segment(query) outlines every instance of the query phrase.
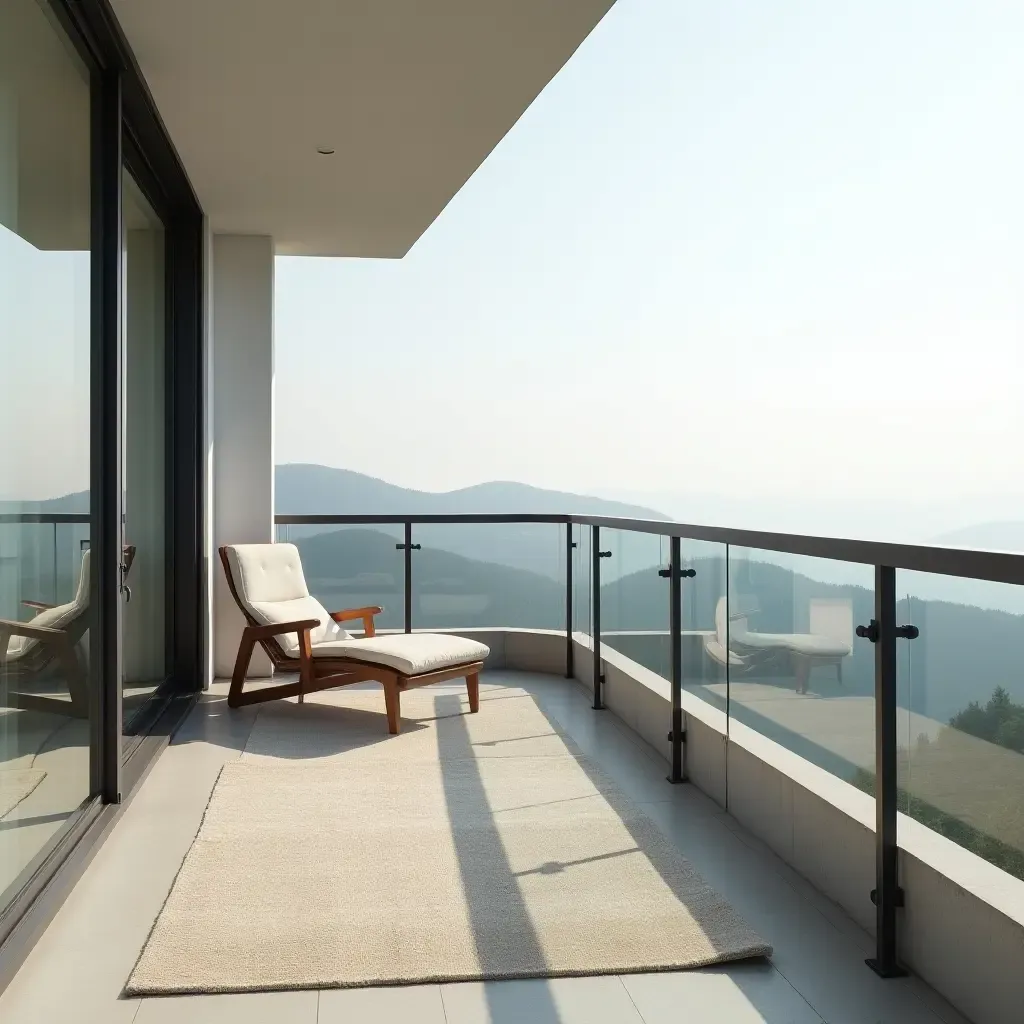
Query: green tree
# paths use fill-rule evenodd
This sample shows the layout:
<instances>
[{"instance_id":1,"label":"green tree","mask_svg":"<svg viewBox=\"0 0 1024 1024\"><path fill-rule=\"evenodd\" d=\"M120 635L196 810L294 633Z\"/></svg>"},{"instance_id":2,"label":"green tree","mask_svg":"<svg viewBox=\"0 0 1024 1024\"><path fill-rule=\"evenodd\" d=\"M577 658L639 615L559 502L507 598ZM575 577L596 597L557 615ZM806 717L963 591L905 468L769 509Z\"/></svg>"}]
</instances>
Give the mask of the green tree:
<instances>
[{"instance_id":1,"label":"green tree","mask_svg":"<svg viewBox=\"0 0 1024 1024\"><path fill-rule=\"evenodd\" d=\"M1019 753L1024 753L1024 705L1014 703L1006 689L1001 686L996 688L986 705L982 707L978 702L972 702L950 719L951 727Z\"/></svg>"}]
</instances>

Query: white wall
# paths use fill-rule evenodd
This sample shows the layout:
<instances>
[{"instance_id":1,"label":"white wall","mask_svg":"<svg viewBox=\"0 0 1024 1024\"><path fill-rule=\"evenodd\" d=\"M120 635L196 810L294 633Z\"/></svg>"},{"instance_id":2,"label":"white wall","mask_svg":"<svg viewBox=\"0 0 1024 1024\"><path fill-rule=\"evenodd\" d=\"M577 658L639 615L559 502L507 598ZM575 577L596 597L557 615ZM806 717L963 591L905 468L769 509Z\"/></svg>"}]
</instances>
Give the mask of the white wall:
<instances>
[{"instance_id":1,"label":"white wall","mask_svg":"<svg viewBox=\"0 0 1024 1024\"><path fill-rule=\"evenodd\" d=\"M226 543L271 542L274 538L274 375L273 320L274 249L270 236L214 235L212 239L211 324L210 342L212 361L209 398L212 407L209 461L212 478L212 541L208 555L214 581L212 617L213 669L218 676L231 674L244 621L228 590L216 549ZM271 670L262 650L254 655L250 673L264 675Z\"/></svg>"}]
</instances>

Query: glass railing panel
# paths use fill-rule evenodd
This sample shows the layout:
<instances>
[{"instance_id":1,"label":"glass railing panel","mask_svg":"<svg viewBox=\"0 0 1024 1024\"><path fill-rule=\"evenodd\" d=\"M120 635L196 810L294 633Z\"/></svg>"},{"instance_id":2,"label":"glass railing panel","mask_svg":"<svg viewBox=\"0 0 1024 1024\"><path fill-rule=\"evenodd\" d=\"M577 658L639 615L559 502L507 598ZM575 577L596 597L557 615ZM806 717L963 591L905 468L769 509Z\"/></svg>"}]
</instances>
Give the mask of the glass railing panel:
<instances>
[{"instance_id":1,"label":"glass railing panel","mask_svg":"<svg viewBox=\"0 0 1024 1024\"><path fill-rule=\"evenodd\" d=\"M295 543L300 551L304 573L309 591L330 611L377 605L385 609L376 619L376 629L381 630L404 630L404 553L395 546L402 541L404 529L401 525L278 525L276 531L277 541ZM346 629L356 635L362 634L359 621L344 624Z\"/></svg>"},{"instance_id":2,"label":"glass railing panel","mask_svg":"<svg viewBox=\"0 0 1024 1024\"><path fill-rule=\"evenodd\" d=\"M82 557L89 544L89 523L59 522L0 522L0 618L26 621L38 611L37 605L60 605L74 600L78 589Z\"/></svg>"},{"instance_id":3,"label":"glass railing panel","mask_svg":"<svg viewBox=\"0 0 1024 1024\"><path fill-rule=\"evenodd\" d=\"M574 524L572 528L574 546L573 552L573 631L592 639L592 538L591 527L584 525Z\"/></svg>"},{"instance_id":4,"label":"glass railing panel","mask_svg":"<svg viewBox=\"0 0 1024 1024\"><path fill-rule=\"evenodd\" d=\"M899 810L917 821L1018 878L1024 879L1024 673L1020 670L1024 651L1024 587L908 571L897 571L897 624L913 624L921 632L915 640L897 639L898 691L897 738ZM901 820L900 835L907 826Z\"/></svg>"},{"instance_id":5,"label":"glass railing panel","mask_svg":"<svg viewBox=\"0 0 1024 1024\"><path fill-rule=\"evenodd\" d=\"M420 546L412 554L412 625L414 629L524 628L564 631L566 608L565 585L565 526L558 523L478 524L455 523L451 524L414 524L413 543Z\"/></svg>"},{"instance_id":6,"label":"glass railing panel","mask_svg":"<svg viewBox=\"0 0 1024 1024\"><path fill-rule=\"evenodd\" d=\"M671 656L669 630L669 580L658 573L669 566L669 538L657 535L624 530L600 528L600 548L609 554L601 559L601 585L600 624L602 645L610 647L667 680L671 678Z\"/></svg>"},{"instance_id":7,"label":"glass railing panel","mask_svg":"<svg viewBox=\"0 0 1024 1024\"><path fill-rule=\"evenodd\" d=\"M870 566L730 546L727 601L717 603L715 617L717 642L726 644L729 682L728 692L730 723L740 722L868 793L873 787L874 747L874 649L870 642L855 637L856 626L871 620L874 602L874 569Z\"/></svg>"},{"instance_id":8,"label":"glass railing panel","mask_svg":"<svg viewBox=\"0 0 1024 1024\"><path fill-rule=\"evenodd\" d=\"M724 712L727 706L727 645L724 635L719 635L717 611L727 596L727 545L700 541L681 539L681 569L694 571L694 576L681 578L681 621L682 687Z\"/></svg>"}]
</instances>

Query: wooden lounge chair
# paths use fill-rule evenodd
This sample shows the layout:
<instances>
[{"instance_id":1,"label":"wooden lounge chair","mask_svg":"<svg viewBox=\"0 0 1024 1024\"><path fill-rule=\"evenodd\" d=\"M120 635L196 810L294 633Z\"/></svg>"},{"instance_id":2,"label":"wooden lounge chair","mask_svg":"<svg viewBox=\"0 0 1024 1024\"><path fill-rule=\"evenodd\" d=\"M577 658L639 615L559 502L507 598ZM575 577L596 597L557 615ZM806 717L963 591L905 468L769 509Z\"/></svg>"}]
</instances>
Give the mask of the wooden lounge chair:
<instances>
[{"instance_id":1,"label":"wooden lounge chair","mask_svg":"<svg viewBox=\"0 0 1024 1024\"><path fill-rule=\"evenodd\" d=\"M383 686L389 733L400 732L400 694L404 690L455 678L465 677L471 713L479 711L479 674L489 650L484 644L455 635L421 633L376 635L373 617L384 610L376 606L329 612L308 592L298 550L292 543L227 545L219 550L229 588L246 621L236 659L227 701L231 708L294 696L301 702L305 694L362 681L379 681ZM244 682L255 644L261 644L277 671L298 673L298 680L245 691ZM341 622L362 621L364 636L355 638L340 626Z\"/></svg>"}]
</instances>

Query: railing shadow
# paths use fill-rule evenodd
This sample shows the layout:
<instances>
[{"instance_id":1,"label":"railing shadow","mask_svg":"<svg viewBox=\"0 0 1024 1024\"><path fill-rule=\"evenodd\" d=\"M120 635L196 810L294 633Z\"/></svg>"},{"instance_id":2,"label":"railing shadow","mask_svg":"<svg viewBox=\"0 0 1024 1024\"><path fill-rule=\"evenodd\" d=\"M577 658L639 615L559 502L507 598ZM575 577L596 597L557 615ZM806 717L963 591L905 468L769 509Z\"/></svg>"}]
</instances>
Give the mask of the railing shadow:
<instances>
[{"instance_id":1,"label":"railing shadow","mask_svg":"<svg viewBox=\"0 0 1024 1024\"><path fill-rule=\"evenodd\" d=\"M508 965L524 960L542 962L545 956L493 816L480 815L472 832L456 827L451 828L480 968L485 977L501 978L508 975ZM486 808L487 797L477 760L470 755L472 747L460 697L455 695L435 697L434 705L438 715L446 711L459 718L452 730L438 730L438 752L443 786L450 819L454 822L460 818L465 804ZM519 994L528 996L529 1016L524 1018L524 1002L519 998L511 1000L491 984L484 987L492 1024L515 1024L528 1018L532 1024L560 1024L561 1018L547 985L539 982ZM500 873L504 896L499 915L494 916L494 869ZM460 768L457 780L453 772L456 762ZM477 871L478 865L487 865L484 871Z\"/></svg>"}]
</instances>

